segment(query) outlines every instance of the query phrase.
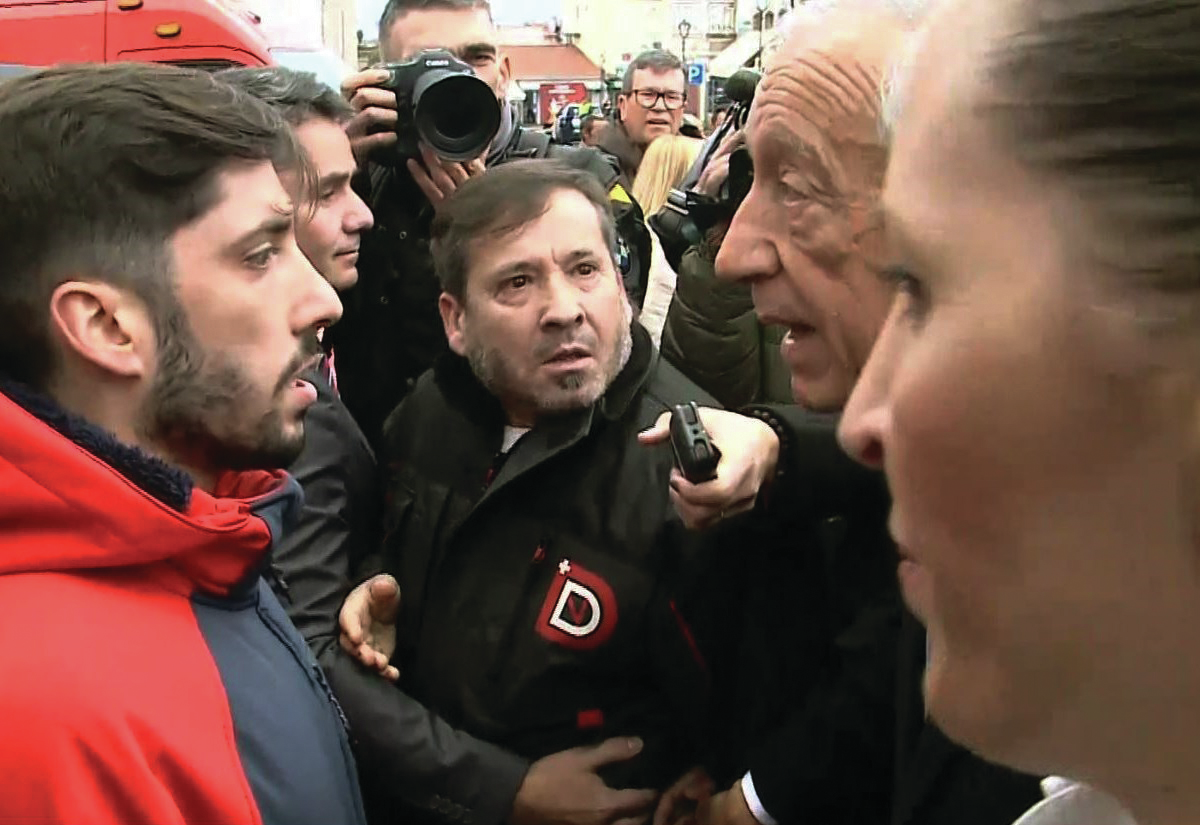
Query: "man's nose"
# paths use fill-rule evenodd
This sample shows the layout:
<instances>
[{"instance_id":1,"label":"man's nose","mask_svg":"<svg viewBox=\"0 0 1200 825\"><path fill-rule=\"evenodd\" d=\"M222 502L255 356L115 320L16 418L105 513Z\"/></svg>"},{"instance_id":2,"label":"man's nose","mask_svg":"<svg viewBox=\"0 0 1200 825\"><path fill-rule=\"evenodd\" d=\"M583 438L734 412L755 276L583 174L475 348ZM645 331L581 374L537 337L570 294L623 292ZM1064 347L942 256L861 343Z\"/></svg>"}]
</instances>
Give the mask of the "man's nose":
<instances>
[{"instance_id":1,"label":"man's nose","mask_svg":"<svg viewBox=\"0 0 1200 825\"><path fill-rule=\"evenodd\" d=\"M544 290L545 304L542 319L544 325L561 326L571 326L581 322L583 314L579 291L564 275L556 274L548 278Z\"/></svg>"},{"instance_id":2,"label":"man's nose","mask_svg":"<svg viewBox=\"0 0 1200 825\"><path fill-rule=\"evenodd\" d=\"M763 201L753 188L739 207L721 244L715 263L715 271L718 278L731 281L742 281L768 277L776 274L783 268L771 238L772 222L777 218L770 210L763 208Z\"/></svg>"},{"instance_id":3,"label":"man's nose","mask_svg":"<svg viewBox=\"0 0 1200 825\"><path fill-rule=\"evenodd\" d=\"M351 192L352 203L343 228L347 234L357 234L368 231L374 224L373 214L370 209L357 193Z\"/></svg>"},{"instance_id":4,"label":"man's nose","mask_svg":"<svg viewBox=\"0 0 1200 825\"><path fill-rule=\"evenodd\" d=\"M298 287L293 294L293 332L300 333L316 328L328 327L340 319L343 309L337 293L326 279L320 274L297 248L295 252L298 281Z\"/></svg>"},{"instance_id":5,"label":"man's nose","mask_svg":"<svg viewBox=\"0 0 1200 825\"><path fill-rule=\"evenodd\" d=\"M890 442L892 419L891 395L894 374L900 350L902 331L899 324L899 302L894 302L888 318L868 357L843 413L838 430L839 443L852 458L871 468L883 469L886 445Z\"/></svg>"}]
</instances>

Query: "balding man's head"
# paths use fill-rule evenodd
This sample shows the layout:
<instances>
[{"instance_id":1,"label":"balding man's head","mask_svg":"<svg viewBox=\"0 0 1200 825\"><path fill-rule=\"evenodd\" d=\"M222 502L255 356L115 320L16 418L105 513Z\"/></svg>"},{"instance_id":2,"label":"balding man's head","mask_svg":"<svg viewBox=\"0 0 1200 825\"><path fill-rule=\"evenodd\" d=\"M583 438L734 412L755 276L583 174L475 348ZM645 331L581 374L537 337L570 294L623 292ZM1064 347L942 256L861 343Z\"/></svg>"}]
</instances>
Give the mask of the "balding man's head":
<instances>
[{"instance_id":1,"label":"balding man's head","mask_svg":"<svg viewBox=\"0 0 1200 825\"><path fill-rule=\"evenodd\" d=\"M881 124L881 91L919 16L919 4L911 0L813 0L795 11L783 46L773 57L755 99L747 128L747 144L754 161L755 183L734 219L717 261L719 276L751 282L757 311L764 321L790 327L783 350L792 372L794 392L799 403L818 409L835 410L844 404L885 317L892 294L875 273L881 239L875 210L887 163L886 133Z\"/></svg>"}]
</instances>

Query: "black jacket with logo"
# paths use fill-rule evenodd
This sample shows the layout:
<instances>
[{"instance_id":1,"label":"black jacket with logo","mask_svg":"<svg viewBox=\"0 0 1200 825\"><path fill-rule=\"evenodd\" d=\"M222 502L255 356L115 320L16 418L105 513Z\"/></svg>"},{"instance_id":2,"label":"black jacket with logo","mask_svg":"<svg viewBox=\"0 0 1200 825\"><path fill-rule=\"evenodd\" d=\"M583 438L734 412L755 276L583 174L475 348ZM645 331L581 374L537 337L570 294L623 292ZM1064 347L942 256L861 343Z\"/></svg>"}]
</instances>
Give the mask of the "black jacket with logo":
<instances>
[{"instance_id":1,"label":"black jacket with logo","mask_svg":"<svg viewBox=\"0 0 1200 825\"><path fill-rule=\"evenodd\" d=\"M382 503L372 450L324 374L315 371L308 376L319 396L305 416L306 440L304 452L288 470L304 488L305 500L300 519L292 534L276 547L272 564L281 601L318 659L350 725L369 822L394 823L394 809L403 805L408 820L443 825L499 825L506 820L529 764L523 759L451 727L426 708L362 666L338 645L338 612L354 582L352 571L364 577L377 569Z\"/></svg>"},{"instance_id":2,"label":"black jacket with logo","mask_svg":"<svg viewBox=\"0 0 1200 825\"><path fill-rule=\"evenodd\" d=\"M634 324L634 355L603 398L590 408L538 423L505 457L499 454L506 419L497 401L478 383L464 359L447 355L421 380L386 425L385 450L391 472L386 519L385 559L403 591L397 656L402 688L455 727L531 759L617 735L641 735L647 746L636 759L610 767L604 777L617 787L664 787L696 760L694 735L707 702L708 669L684 618L689 610L687 581L719 534L688 534L669 503L670 446L642 447L635 437L673 403L711 400L672 367L658 359L646 333Z\"/></svg>"},{"instance_id":3,"label":"black jacket with logo","mask_svg":"<svg viewBox=\"0 0 1200 825\"><path fill-rule=\"evenodd\" d=\"M355 188L372 209L376 225L362 237L358 266L360 277L357 285L341 295L345 313L339 323L329 330L328 339L339 354L339 388L343 400L372 444L378 444L383 422L421 376L448 348L438 308L440 289L430 251L430 233L434 209L406 171L372 164L355 179ZM510 142L488 160L490 166L516 159L541 158L557 160L594 174L609 193L621 244L622 273L634 307L641 307L652 248L642 211L623 188L615 188L621 179L615 162L594 149L553 145L545 134L517 127Z\"/></svg>"}]
</instances>

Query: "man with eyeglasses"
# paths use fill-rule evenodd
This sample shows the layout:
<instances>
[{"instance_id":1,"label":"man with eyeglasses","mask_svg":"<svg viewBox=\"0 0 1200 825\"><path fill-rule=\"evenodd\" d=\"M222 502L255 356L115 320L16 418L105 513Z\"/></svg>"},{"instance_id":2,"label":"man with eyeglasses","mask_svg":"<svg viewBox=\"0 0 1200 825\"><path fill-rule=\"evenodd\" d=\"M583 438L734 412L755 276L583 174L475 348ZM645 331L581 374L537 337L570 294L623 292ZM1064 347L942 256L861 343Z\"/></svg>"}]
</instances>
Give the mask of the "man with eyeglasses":
<instances>
[{"instance_id":1,"label":"man with eyeglasses","mask_svg":"<svg viewBox=\"0 0 1200 825\"><path fill-rule=\"evenodd\" d=\"M623 89L618 97L616 128L607 130L598 146L619 160L624 174L631 183L635 177L646 149L659 136L680 133L686 100L686 77L682 62L674 55L659 49L639 54L628 66L624 76Z\"/></svg>"}]
</instances>

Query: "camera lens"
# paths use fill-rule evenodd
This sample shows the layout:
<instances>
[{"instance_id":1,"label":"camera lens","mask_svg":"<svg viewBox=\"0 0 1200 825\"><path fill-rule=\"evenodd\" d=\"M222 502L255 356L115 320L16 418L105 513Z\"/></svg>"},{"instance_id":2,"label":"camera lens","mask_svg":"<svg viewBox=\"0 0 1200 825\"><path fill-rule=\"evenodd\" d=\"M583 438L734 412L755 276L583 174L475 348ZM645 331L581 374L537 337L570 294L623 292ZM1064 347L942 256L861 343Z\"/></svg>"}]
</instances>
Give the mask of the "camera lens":
<instances>
[{"instance_id":1,"label":"camera lens","mask_svg":"<svg viewBox=\"0 0 1200 825\"><path fill-rule=\"evenodd\" d=\"M501 117L498 103L491 87L474 75L440 70L431 70L422 75L415 85L413 96L416 128L421 137L440 157L454 161L464 161L476 158L488 148L500 128Z\"/></svg>"}]
</instances>

